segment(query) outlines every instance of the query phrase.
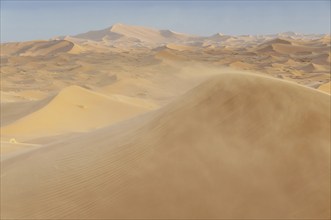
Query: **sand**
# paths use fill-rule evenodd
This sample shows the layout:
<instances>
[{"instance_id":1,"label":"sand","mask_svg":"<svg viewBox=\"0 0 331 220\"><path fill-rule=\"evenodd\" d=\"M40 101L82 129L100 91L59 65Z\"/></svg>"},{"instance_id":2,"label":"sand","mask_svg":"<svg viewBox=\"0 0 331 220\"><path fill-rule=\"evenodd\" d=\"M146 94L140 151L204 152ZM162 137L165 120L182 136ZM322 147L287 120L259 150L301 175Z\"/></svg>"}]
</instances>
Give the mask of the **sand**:
<instances>
[{"instance_id":1,"label":"sand","mask_svg":"<svg viewBox=\"0 0 331 220\"><path fill-rule=\"evenodd\" d=\"M72 42L63 40L55 40L53 41L36 41L20 43L9 43L2 45L2 51L3 51L1 55L13 55L13 54L21 56L43 56L51 54L53 55L59 53L72 51L70 50L73 49L74 45Z\"/></svg>"},{"instance_id":2,"label":"sand","mask_svg":"<svg viewBox=\"0 0 331 220\"><path fill-rule=\"evenodd\" d=\"M149 110L149 108L142 105L138 105L120 97L111 98L88 90L77 86L71 86L64 89L58 94L45 106L23 117L8 125L1 128L1 132L3 136L10 137L30 136L37 137L56 135L67 132L79 132L86 131L115 123L126 118L132 117L138 114Z\"/></svg>"},{"instance_id":3,"label":"sand","mask_svg":"<svg viewBox=\"0 0 331 220\"><path fill-rule=\"evenodd\" d=\"M196 88L156 113L137 119L130 125L120 124L115 127L109 127L71 140L58 143L3 161L2 166L2 188L7 190L2 192L2 217L7 218L182 218L327 218L330 214L330 172L329 144L330 134L330 108L329 95L293 84L253 75L231 74L224 74ZM288 106L296 100L295 105Z\"/></svg>"},{"instance_id":4,"label":"sand","mask_svg":"<svg viewBox=\"0 0 331 220\"><path fill-rule=\"evenodd\" d=\"M331 92L331 82L327 82L329 83L326 83L320 86L318 89L328 93L330 94Z\"/></svg>"},{"instance_id":5,"label":"sand","mask_svg":"<svg viewBox=\"0 0 331 220\"><path fill-rule=\"evenodd\" d=\"M116 24L108 28L71 36L54 37L50 40L6 43L1 46L1 219L235 219L330 219L330 35L303 35L292 32L261 36L246 35L236 36L217 34L207 37L195 36L164 30L121 24Z\"/></svg>"}]
</instances>

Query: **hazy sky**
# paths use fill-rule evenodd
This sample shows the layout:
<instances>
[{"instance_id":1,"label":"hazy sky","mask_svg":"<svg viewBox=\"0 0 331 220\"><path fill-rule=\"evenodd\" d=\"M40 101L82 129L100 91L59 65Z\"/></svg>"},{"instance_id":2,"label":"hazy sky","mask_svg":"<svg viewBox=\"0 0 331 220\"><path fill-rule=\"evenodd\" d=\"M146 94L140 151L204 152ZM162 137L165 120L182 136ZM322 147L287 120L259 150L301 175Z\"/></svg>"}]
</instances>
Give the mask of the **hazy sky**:
<instances>
[{"instance_id":1,"label":"hazy sky","mask_svg":"<svg viewBox=\"0 0 331 220\"><path fill-rule=\"evenodd\" d=\"M174 31L207 36L220 32L226 34L266 34L290 31L302 33L330 33L330 0L318 1L320 0L302 1L297 0L289 1L246 1L179 1L175 0L163 1L78 1L66 1L62 0L52 1L35 1L27 0L23 1L1 0L1 42L30 40L37 39L48 39L54 36L79 34L91 30L103 29L117 23L146 26L161 29L170 29Z\"/></svg>"}]
</instances>

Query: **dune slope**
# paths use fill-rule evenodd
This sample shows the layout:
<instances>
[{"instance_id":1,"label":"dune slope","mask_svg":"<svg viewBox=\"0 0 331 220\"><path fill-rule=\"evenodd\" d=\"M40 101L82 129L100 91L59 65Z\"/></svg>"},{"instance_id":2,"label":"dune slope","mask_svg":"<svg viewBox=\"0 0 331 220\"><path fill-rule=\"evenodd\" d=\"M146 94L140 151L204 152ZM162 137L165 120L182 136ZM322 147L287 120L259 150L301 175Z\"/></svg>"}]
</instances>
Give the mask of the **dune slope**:
<instances>
[{"instance_id":1,"label":"dune slope","mask_svg":"<svg viewBox=\"0 0 331 220\"><path fill-rule=\"evenodd\" d=\"M326 94L294 84L278 80L245 74L223 74L195 88L179 99L155 113L151 113L149 117L143 116L130 123L124 123L90 133L79 138L46 147L2 162L1 213L2 218L81 218L178 218L193 218L197 219L218 218L256 219L283 218L313 219L330 217L330 145L330 96Z\"/></svg>"},{"instance_id":2,"label":"dune slope","mask_svg":"<svg viewBox=\"0 0 331 220\"><path fill-rule=\"evenodd\" d=\"M45 106L3 127L1 131L3 136L20 137L38 136L59 134L67 132L79 132L86 131L111 124L125 119L146 111L151 109L142 105L130 105L127 101L123 101L119 98L113 99L103 95L83 88L78 86L69 86L61 91Z\"/></svg>"},{"instance_id":3,"label":"dune slope","mask_svg":"<svg viewBox=\"0 0 331 220\"><path fill-rule=\"evenodd\" d=\"M53 40L51 41L34 41L15 43L8 43L1 45L1 56L8 55L30 56L39 56L54 55L59 53L70 52L71 50L75 45L75 44L69 41L65 40Z\"/></svg>"},{"instance_id":4,"label":"dune slope","mask_svg":"<svg viewBox=\"0 0 331 220\"><path fill-rule=\"evenodd\" d=\"M40 109L46 105L50 102L52 98L50 97L51 98L46 98L42 100L26 102L19 102L5 103L1 103L0 107L1 113L0 118L1 116L1 126L4 126L13 122Z\"/></svg>"}]
</instances>

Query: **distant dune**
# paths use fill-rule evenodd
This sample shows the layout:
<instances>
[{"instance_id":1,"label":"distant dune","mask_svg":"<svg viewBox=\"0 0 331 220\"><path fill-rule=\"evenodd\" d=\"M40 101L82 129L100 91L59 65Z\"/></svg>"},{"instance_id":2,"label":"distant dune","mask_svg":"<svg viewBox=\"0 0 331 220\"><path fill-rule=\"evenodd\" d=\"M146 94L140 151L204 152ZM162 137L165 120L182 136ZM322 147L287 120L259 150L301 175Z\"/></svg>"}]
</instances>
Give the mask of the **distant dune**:
<instances>
[{"instance_id":1,"label":"distant dune","mask_svg":"<svg viewBox=\"0 0 331 220\"><path fill-rule=\"evenodd\" d=\"M300 45L294 46L296 45L292 45L274 44L273 47L275 51L284 54L288 54L301 53L305 53L310 54L318 49L318 48L303 46L298 46Z\"/></svg>"},{"instance_id":2,"label":"distant dune","mask_svg":"<svg viewBox=\"0 0 331 220\"><path fill-rule=\"evenodd\" d=\"M188 61L188 58L179 54L174 53L180 48L176 47L176 49L172 49L173 47L172 48L168 47L165 48L159 51L155 54L155 58L165 61L165 60L180 61Z\"/></svg>"},{"instance_id":3,"label":"distant dune","mask_svg":"<svg viewBox=\"0 0 331 220\"><path fill-rule=\"evenodd\" d=\"M166 45L166 49L167 48L179 51L187 51L185 50L191 51L195 51L193 50L198 49L196 47L183 45L170 43Z\"/></svg>"},{"instance_id":4,"label":"distant dune","mask_svg":"<svg viewBox=\"0 0 331 220\"><path fill-rule=\"evenodd\" d=\"M1 218L57 219L68 218L80 219L85 218L102 219L119 218L137 218L144 219L175 218L206 219L210 218L263 219L317 219L330 217L330 96L312 89L275 79L247 74L223 74L197 87L159 111L113 126L92 132L71 140L67 140L6 160L2 162L2 190ZM73 87L66 90L47 106L60 113L58 118L52 120L64 123L68 118L65 112L61 112L59 102L68 102L76 119L74 126L78 126L82 119L79 112L91 111L90 117L100 117L103 113L92 109L108 103L105 98L80 88ZM81 94L72 99L68 94Z\"/></svg>"},{"instance_id":5,"label":"distant dune","mask_svg":"<svg viewBox=\"0 0 331 220\"><path fill-rule=\"evenodd\" d=\"M178 33L168 30L158 30L150 28L139 26L134 26L122 24L115 24L109 28L101 30L95 31L91 31L86 33L80 34L73 36L75 38L97 41L131 41L139 43L139 42L156 43L163 43L170 42L183 41L193 39L197 37L192 36Z\"/></svg>"},{"instance_id":6,"label":"distant dune","mask_svg":"<svg viewBox=\"0 0 331 220\"><path fill-rule=\"evenodd\" d=\"M241 69L243 69L251 70L255 67L253 66L255 65L246 63L239 61L237 61L232 63L228 66Z\"/></svg>"},{"instance_id":7,"label":"distant dune","mask_svg":"<svg viewBox=\"0 0 331 220\"><path fill-rule=\"evenodd\" d=\"M266 45L279 44L284 44L291 45L292 43L288 40L283 39L279 38L275 38L275 39L268 41L262 44L262 45Z\"/></svg>"},{"instance_id":8,"label":"distant dune","mask_svg":"<svg viewBox=\"0 0 331 220\"><path fill-rule=\"evenodd\" d=\"M321 40L321 42L326 44L330 45L331 41L331 38L330 33L329 35L325 35Z\"/></svg>"},{"instance_id":9,"label":"distant dune","mask_svg":"<svg viewBox=\"0 0 331 220\"><path fill-rule=\"evenodd\" d=\"M34 41L18 43L9 43L1 45L1 56L8 55L30 56L43 56L52 54L52 55L63 52L68 52L75 47L75 51L77 51L77 46L75 46L72 42L64 40L55 40L51 41Z\"/></svg>"}]
</instances>

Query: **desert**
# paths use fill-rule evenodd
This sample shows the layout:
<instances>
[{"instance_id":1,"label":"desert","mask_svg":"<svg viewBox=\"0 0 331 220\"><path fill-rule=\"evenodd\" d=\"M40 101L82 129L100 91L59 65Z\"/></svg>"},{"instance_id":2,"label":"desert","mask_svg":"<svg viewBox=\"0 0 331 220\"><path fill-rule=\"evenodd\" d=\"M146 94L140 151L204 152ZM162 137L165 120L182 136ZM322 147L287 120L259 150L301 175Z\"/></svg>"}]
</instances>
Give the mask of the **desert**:
<instances>
[{"instance_id":1,"label":"desert","mask_svg":"<svg viewBox=\"0 0 331 220\"><path fill-rule=\"evenodd\" d=\"M301 34L289 32L265 35L227 35L219 33L209 36L200 36L140 26L118 23L106 28L69 36L56 36L48 40L1 43L1 219L326 219L330 218L330 142L331 138L330 57L330 34Z\"/></svg>"}]
</instances>

